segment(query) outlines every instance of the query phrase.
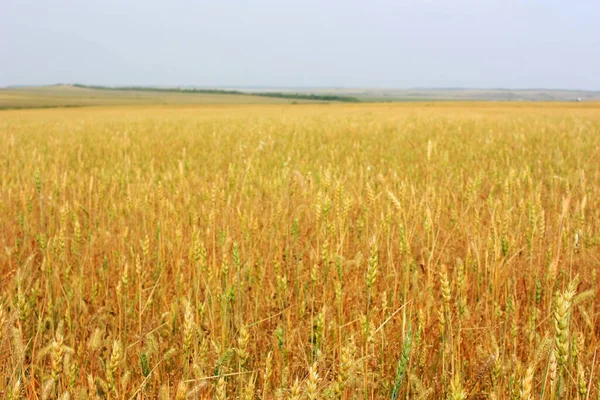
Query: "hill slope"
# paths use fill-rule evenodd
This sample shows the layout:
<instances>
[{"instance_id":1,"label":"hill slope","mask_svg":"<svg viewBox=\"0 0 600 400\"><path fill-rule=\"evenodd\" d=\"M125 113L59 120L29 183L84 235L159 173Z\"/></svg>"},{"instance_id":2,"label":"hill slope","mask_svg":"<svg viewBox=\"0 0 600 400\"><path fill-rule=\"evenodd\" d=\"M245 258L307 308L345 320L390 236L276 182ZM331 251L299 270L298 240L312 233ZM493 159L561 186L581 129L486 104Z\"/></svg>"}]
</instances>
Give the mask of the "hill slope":
<instances>
[{"instance_id":1,"label":"hill slope","mask_svg":"<svg viewBox=\"0 0 600 400\"><path fill-rule=\"evenodd\" d=\"M9 88L0 90L0 109L41 108L120 105L189 104L282 104L296 102L316 102L311 100L294 99L258 96L254 94L186 92L149 90L125 90L115 89L107 90L66 85L56 85L52 86Z\"/></svg>"}]
</instances>

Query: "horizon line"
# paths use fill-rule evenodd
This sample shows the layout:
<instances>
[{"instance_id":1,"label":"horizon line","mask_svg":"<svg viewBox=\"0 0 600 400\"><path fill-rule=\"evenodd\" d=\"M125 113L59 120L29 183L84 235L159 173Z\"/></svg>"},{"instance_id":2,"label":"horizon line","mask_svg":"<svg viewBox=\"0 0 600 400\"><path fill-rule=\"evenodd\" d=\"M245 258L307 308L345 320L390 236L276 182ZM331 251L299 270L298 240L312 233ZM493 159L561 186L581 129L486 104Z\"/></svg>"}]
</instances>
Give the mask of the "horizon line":
<instances>
[{"instance_id":1,"label":"horizon line","mask_svg":"<svg viewBox=\"0 0 600 400\"><path fill-rule=\"evenodd\" d=\"M589 92L600 92L600 89L560 88L528 87L491 87L447 86L423 86L403 87L385 86L387 87L375 86L371 87L367 86L342 86L338 85L326 86L321 85L309 86L304 85L300 86L287 85L283 86L269 85L205 85L187 84L171 85L141 84L111 85L86 84L75 82L68 83L32 84L11 84L0 87L0 89L28 88L62 86L73 86L78 85L104 87L113 89L126 88L150 88L173 89L198 88L205 89L281 89L289 90L293 89L308 90L312 89L325 90L399 90L422 90L426 91L437 90L447 91L484 90L507 91L551 91L555 92L564 91Z\"/></svg>"}]
</instances>

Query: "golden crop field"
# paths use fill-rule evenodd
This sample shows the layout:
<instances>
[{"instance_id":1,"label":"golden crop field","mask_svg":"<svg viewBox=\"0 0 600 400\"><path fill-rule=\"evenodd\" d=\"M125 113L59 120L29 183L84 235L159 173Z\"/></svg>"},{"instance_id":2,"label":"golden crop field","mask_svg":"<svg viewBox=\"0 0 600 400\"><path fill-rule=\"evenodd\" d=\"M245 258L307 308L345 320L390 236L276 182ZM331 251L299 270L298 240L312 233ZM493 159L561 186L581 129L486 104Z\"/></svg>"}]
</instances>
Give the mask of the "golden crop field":
<instances>
[{"instance_id":1,"label":"golden crop field","mask_svg":"<svg viewBox=\"0 0 600 400\"><path fill-rule=\"evenodd\" d=\"M161 106L0 111L0 385L1 398L69 399L600 399L600 308L597 277L600 266L600 103L424 103L418 104Z\"/></svg>"}]
</instances>

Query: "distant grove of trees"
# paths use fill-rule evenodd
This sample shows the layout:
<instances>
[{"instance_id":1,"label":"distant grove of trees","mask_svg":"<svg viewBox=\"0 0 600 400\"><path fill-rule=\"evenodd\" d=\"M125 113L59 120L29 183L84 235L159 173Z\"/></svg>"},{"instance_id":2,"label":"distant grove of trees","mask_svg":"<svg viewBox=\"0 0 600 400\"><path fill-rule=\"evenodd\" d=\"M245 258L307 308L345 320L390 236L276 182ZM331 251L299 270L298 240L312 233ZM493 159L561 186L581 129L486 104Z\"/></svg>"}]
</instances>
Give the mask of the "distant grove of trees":
<instances>
[{"instance_id":1,"label":"distant grove of trees","mask_svg":"<svg viewBox=\"0 0 600 400\"><path fill-rule=\"evenodd\" d=\"M271 92L261 92L259 93L252 93L258 96L294 99L314 100L327 101L352 102L359 102L358 98L347 96L343 96L327 94L317 95L319 94L307 94L293 93Z\"/></svg>"},{"instance_id":2,"label":"distant grove of trees","mask_svg":"<svg viewBox=\"0 0 600 400\"><path fill-rule=\"evenodd\" d=\"M74 84L74 87L89 89L108 90L133 91L163 92L176 93L190 93L213 94L246 95L266 97L292 99L322 101L351 102L360 102L356 97L327 94L297 93L271 92L246 92L235 90L207 89L187 88L165 88L134 86L126 86L114 87L94 85Z\"/></svg>"}]
</instances>

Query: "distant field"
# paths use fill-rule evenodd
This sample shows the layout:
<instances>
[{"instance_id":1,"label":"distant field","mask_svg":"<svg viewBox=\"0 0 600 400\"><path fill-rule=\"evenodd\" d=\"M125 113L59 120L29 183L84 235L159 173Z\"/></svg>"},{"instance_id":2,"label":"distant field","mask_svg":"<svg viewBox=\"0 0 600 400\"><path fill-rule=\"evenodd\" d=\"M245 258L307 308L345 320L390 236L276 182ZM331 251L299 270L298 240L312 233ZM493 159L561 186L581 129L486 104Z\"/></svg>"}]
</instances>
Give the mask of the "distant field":
<instances>
[{"instance_id":1,"label":"distant field","mask_svg":"<svg viewBox=\"0 0 600 400\"><path fill-rule=\"evenodd\" d=\"M448 89L428 89L312 88L233 88L212 90L222 93L202 93L212 89L190 88L180 91L176 88L158 88L146 87L118 88L82 86L56 85L50 86L0 89L0 109L44 108L125 105L176 105L229 104L294 104L352 102L435 102L454 101L465 102L474 101L507 102L511 101L520 102L540 101L553 102L575 102L579 99L584 102L600 101L600 91L554 90Z\"/></svg>"},{"instance_id":2,"label":"distant field","mask_svg":"<svg viewBox=\"0 0 600 400\"><path fill-rule=\"evenodd\" d=\"M2 399L305 399L480 400L484 399L595 400L600 396L600 291L600 103L443 103L382 104L147 105L69 109L3 110L0 114L0 393Z\"/></svg>"},{"instance_id":3,"label":"distant field","mask_svg":"<svg viewBox=\"0 0 600 400\"><path fill-rule=\"evenodd\" d=\"M140 91L122 90L103 90L82 88L70 86L48 86L41 87L0 89L0 109L39 108L126 105L150 105L199 104L279 104L304 103L310 101L302 100L262 97L251 95L190 93Z\"/></svg>"},{"instance_id":4,"label":"distant field","mask_svg":"<svg viewBox=\"0 0 600 400\"><path fill-rule=\"evenodd\" d=\"M441 89L430 88L426 89L415 88L411 89L378 88L302 88L284 89L276 88L270 89L257 88L244 90L248 92L263 92L271 90L279 92L290 92L324 94L354 97L365 102L407 102L440 101L500 101L504 102L511 101L544 101L571 102L580 99L584 101L600 101L600 91L570 90L526 89L521 90L507 89L463 89L459 88Z\"/></svg>"}]
</instances>

